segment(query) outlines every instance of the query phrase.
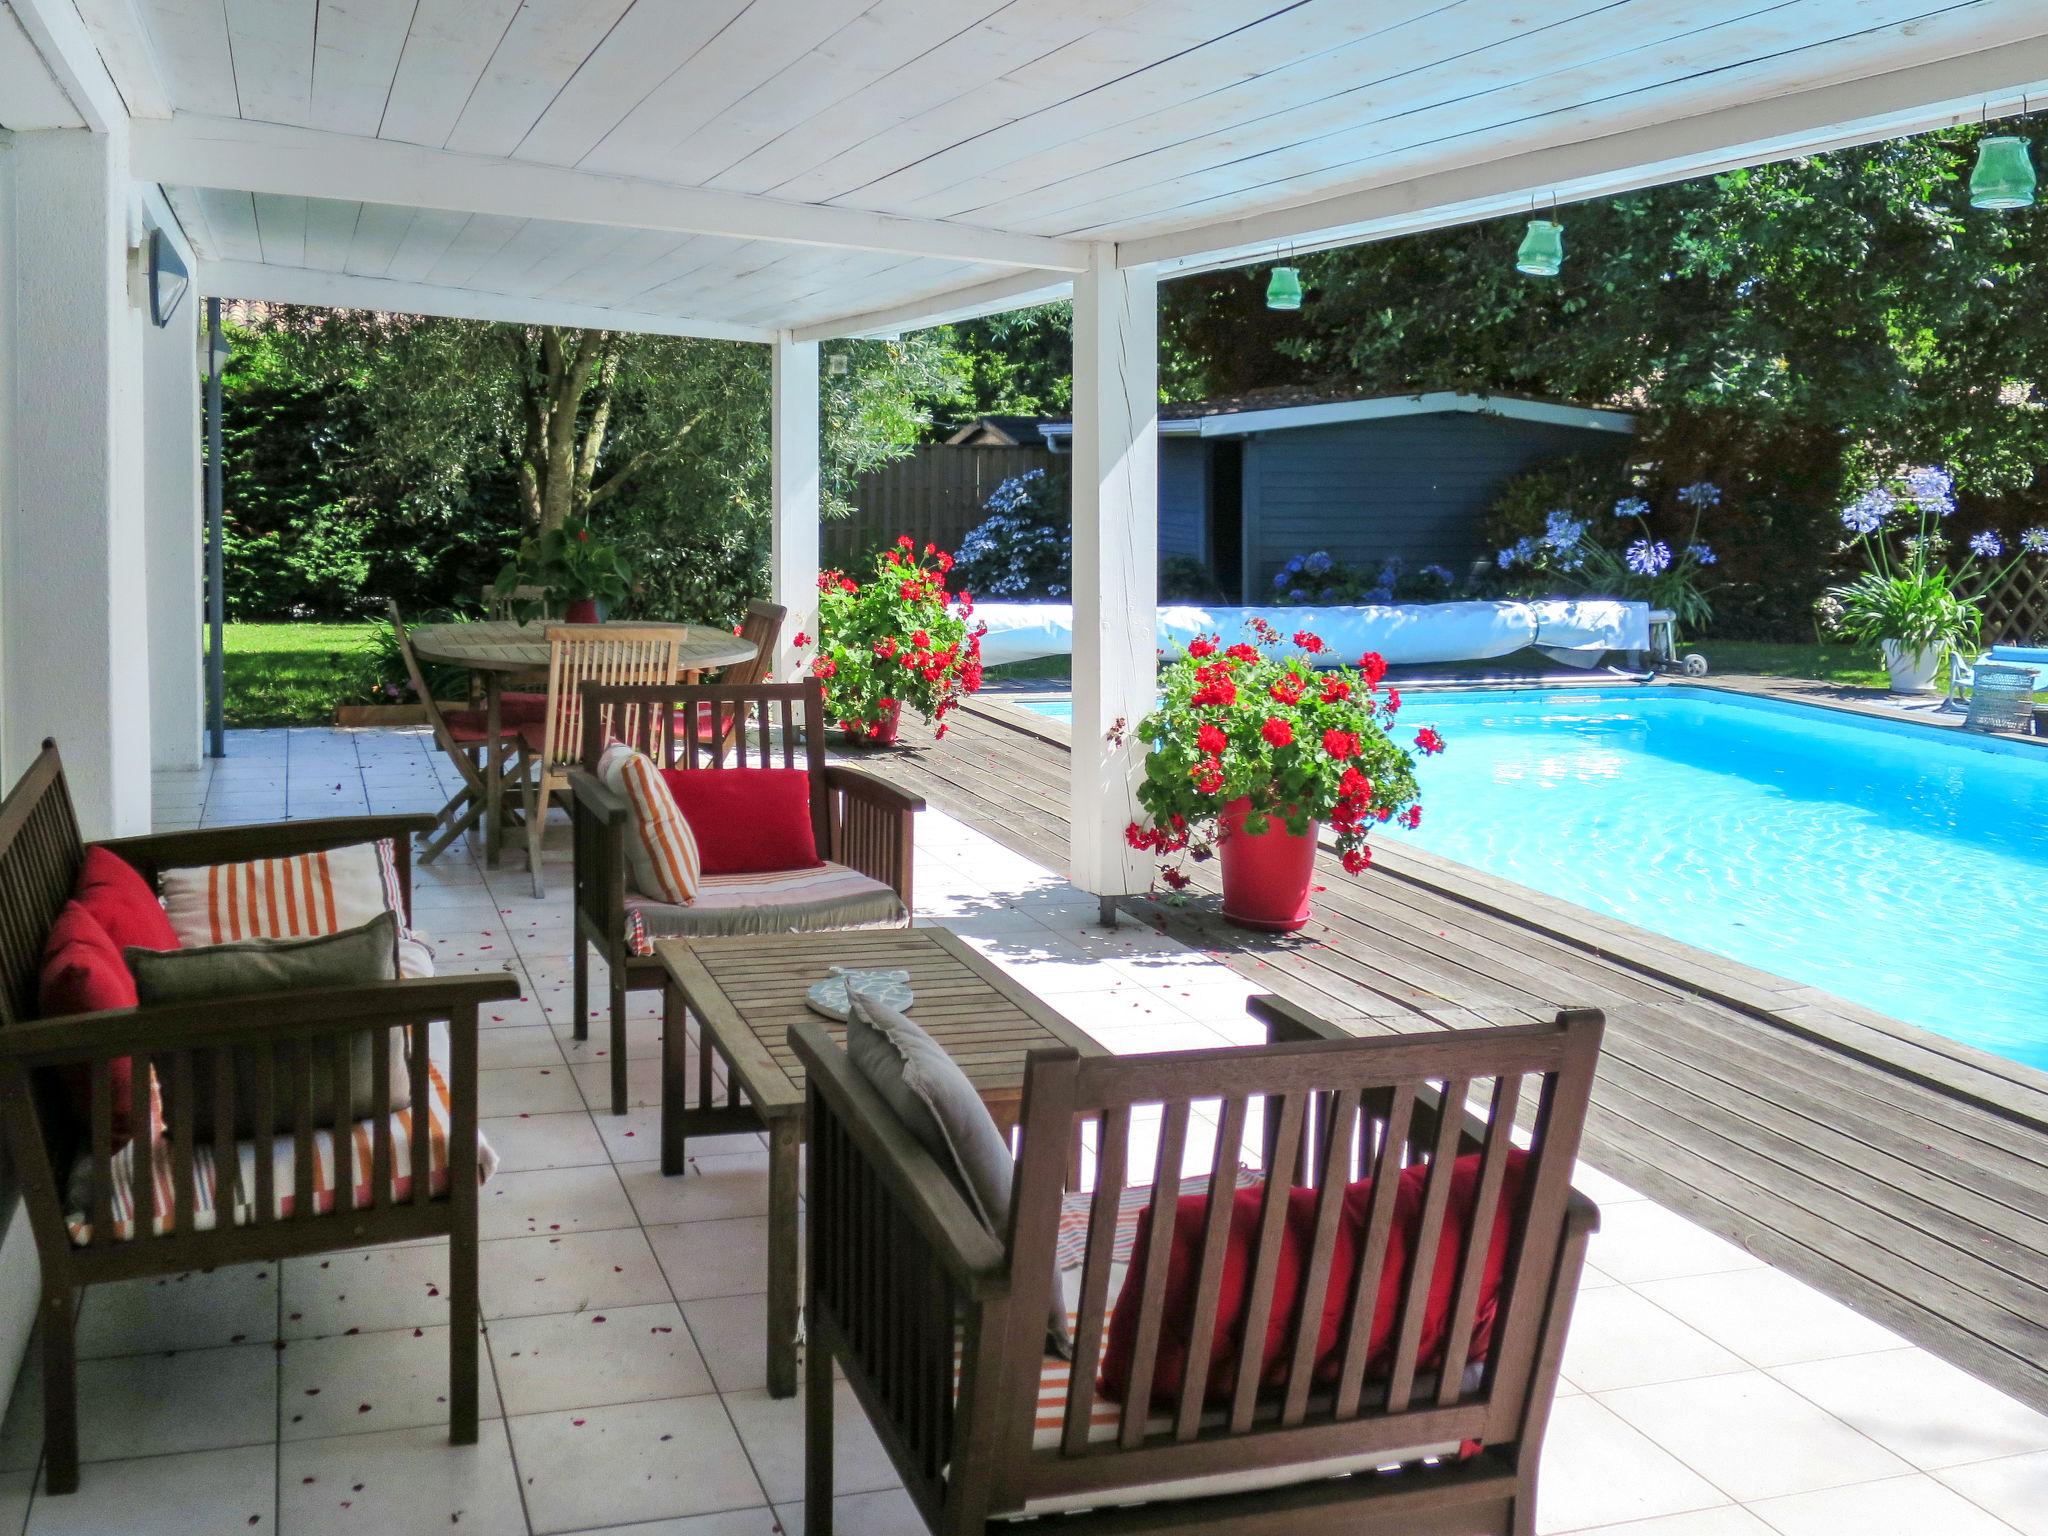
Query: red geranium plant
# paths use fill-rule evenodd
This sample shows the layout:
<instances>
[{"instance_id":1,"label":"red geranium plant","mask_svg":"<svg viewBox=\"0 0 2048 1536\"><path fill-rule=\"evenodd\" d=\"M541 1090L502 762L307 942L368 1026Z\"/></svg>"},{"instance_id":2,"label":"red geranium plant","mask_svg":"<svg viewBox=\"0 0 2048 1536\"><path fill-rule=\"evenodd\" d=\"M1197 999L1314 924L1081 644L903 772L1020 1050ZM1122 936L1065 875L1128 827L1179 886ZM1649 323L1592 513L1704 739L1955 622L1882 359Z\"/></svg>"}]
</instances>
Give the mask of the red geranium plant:
<instances>
[{"instance_id":1,"label":"red geranium plant","mask_svg":"<svg viewBox=\"0 0 2048 1536\"><path fill-rule=\"evenodd\" d=\"M1161 705L1139 723L1138 733L1149 749L1137 796L1147 819L1132 822L1125 833L1131 846L1160 854L1163 880L1177 890L1190 883L1180 866L1183 856L1205 859L1215 846L1224 809L1243 799L1250 802L1244 831L1256 837L1277 817L1297 836L1317 822L1332 828L1345 870L1361 874L1370 864L1369 834L1373 826L1396 819L1412 829L1422 816L1413 753L1392 739L1401 695L1383 683L1387 665L1377 653L1366 653L1357 665L1317 668L1313 661L1327 652L1319 635L1297 631L1289 648L1271 625L1254 617L1251 642L1222 647L1219 636L1200 636L1161 668ZM1442 737L1426 726L1413 735L1413 750L1427 756L1443 750Z\"/></svg>"},{"instance_id":2,"label":"red geranium plant","mask_svg":"<svg viewBox=\"0 0 2048 1536\"><path fill-rule=\"evenodd\" d=\"M824 687L828 715L851 739L882 740L891 737L899 711L910 706L945 735L945 716L982 685L981 641L987 625L972 621L973 597L946 589L953 556L926 542L921 554L908 534L874 558L873 574L865 584L836 569L820 573L819 641L810 669ZM808 645L810 638L800 633L795 644Z\"/></svg>"}]
</instances>

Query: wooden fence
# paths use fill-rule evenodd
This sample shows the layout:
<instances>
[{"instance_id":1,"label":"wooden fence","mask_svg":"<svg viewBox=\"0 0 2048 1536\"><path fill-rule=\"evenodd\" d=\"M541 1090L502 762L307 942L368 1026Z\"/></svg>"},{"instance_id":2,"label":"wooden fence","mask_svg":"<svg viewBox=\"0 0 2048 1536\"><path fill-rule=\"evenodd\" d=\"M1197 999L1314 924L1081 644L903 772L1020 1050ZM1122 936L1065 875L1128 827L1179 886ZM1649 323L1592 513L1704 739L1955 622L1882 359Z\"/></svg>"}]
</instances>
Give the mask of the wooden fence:
<instances>
[{"instance_id":1,"label":"wooden fence","mask_svg":"<svg viewBox=\"0 0 2048 1536\"><path fill-rule=\"evenodd\" d=\"M1987 643L2032 644L2048 641L2048 577L2044 577L2038 559L2021 561L2004 579L1985 594L1982 604L1985 618L1984 639Z\"/></svg>"},{"instance_id":2,"label":"wooden fence","mask_svg":"<svg viewBox=\"0 0 2048 1536\"><path fill-rule=\"evenodd\" d=\"M855 510L848 518L826 521L821 529L821 554L827 566L845 567L907 533L921 546L929 541L948 551L956 550L966 532L984 519L986 499L1004 479L1038 468L1050 469L1054 461L1049 451L1041 448L926 445L859 478L850 498Z\"/></svg>"}]
</instances>

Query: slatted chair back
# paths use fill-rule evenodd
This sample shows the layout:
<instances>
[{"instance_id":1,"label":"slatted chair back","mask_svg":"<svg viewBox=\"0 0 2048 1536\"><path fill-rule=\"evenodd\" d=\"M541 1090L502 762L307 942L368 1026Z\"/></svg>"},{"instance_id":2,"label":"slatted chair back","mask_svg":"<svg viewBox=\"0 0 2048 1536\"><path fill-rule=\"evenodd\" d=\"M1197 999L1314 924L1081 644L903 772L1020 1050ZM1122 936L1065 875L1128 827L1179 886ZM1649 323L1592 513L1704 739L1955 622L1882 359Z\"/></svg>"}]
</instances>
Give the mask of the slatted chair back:
<instances>
[{"instance_id":1,"label":"slatted chair back","mask_svg":"<svg viewBox=\"0 0 2048 1536\"><path fill-rule=\"evenodd\" d=\"M679 681L681 630L670 626L641 627L560 625L547 628L550 651L542 772L550 779L560 778L577 762L583 739L583 687L670 687Z\"/></svg>"},{"instance_id":2,"label":"slatted chair back","mask_svg":"<svg viewBox=\"0 0 2048 1536\"><path fill-rule=\"evenodd\" d=\"M0 1027L36 1018L42 954L47 935L74 888L83 858L83 845L56 743L46 738L37 759L0 804Z\"/></svg>"},{"instance_id":3,"label":"slatted chair back","mask_svg":"<svg viewBox=\"0 0 2048 1536\"><path fill-rule=\"evenodd\" d=\"M980 1530L985 1517L1119 1503L1117 1491L1355 1459L1364 1468L1432 1446L1540 1444L1562 1331L1554 1309L1571 1182L1603 1026L1598 1012L1573 1011L1548 1024L1362 1040L1319 1040L1122 1058L1038 1052L1028 1067L1010 1231L999 1244L1008 1301L972 1308L968 1300L995 1277L970 1243L934 1242L934 1206L897 1184L872 1152L878 1140L813 1067L809 1233L813 1335L833 1341L908 1489L935 1530ZM1046 1311L1057 1293L1063 1202L1078 1125L1096 1122L1094 1179L1082 1226L1076 1352L1054 1446L1037 1448ZM1115 1307L1137 1308L1121 1401L1105 1403L1097 1383ZM1200 1220L1191 1245L1184 1215L1150 1222L1144 1254L1117 1252L1120 1219L1137 1190L1153 1212L1172 1213L1193 1193ZM1244 1264L1233 1357L1211 1358L1228 1259ZM1349 1268L1333 1356L1323 1317L1351 1187ZM1490 1236L1509 1196L1506 1256L1490 1317L1481 1305ZM1405 1249L1390 1334L1373 1346L1384 1270ZM1168 1321L1170 1261L1179 1238L1193 1309ZM1230 1255L1233 1215L1245 1184L1257 1208L1250 1251ZM1455 1265L1447 1320L1424 1333L1440 1260ZM959 1380L919 1362L952 1359L961 1307L968 1308ZM1143 1258L1143 1285L1111 1294L1112 1267ZM1159 1372L1165 1338L1185 1342L1177 1388ZM1283 1241L1298 1264L1296 1289L1280 1295ZM1180 1504L1188 1530L1203 1527L1199 1506Z\"/></svg>"},{"instance_id":4,"label":"slatted chair back","mask_svg":"<svg viewBox=\"0 0 2048 1536\"><path fill-rule=\"evenodd\" d=\"M814 833L819 850L832 848L823 692L815 679L798 684L682 685L661 688L585 685L582 715L581 766L591 773L607 745L622 741L649 755L659 766L708 772L727 767L805 768L808 772Z\"/></svg>"},{"instance_id":5,"label":"slatted chair back","mask_svg":"<svg viewBox=\"0 0 2048 1536\"><path fill-rule=\"evenodd\" d=\"M516 586L509 594L499 594L494 586L485 588L480 596L487 619L503 621L519 621L524 617L544 611L547 601L547 589L534 585Z\"/></svg>"},{"instance_id":6,"label":"slatted chair back","mask_svg":"<svg viewBox=\"0 0 2048 1536\"><path fill-rule=\"evenodd\" d=\"M772 667L775 649L788 611L782 605L756 600L749 604L738 637L754 645L755 653L751 659L725 667L718 680L721 686L733 687L753 685L766 680Z\"/></svg>"},{"instance_id":7,"label":"slatted chair back","mask_svg":"<svg viewBox=\"0 0 2048 1536\"><path fill-rule=\"evenodd\" d=\"M425 711L427 722L439 749L451 758L459 756L459 748L451 733L412 644L398 605L394 599L386 599L387 614L413 693Z\"/></svg>"}]
</instances>

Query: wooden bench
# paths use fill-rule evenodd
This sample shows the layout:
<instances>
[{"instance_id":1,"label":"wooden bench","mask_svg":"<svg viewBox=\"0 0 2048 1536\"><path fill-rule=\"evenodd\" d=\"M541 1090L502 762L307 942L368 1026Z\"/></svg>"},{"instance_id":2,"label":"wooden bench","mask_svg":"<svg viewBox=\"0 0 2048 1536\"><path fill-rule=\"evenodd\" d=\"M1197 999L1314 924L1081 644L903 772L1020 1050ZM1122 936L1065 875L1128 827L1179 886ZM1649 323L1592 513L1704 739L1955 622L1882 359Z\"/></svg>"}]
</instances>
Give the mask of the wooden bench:
<instances>
[{"instance_id":1,"label":"wooden bench","mask_svg":"<svg viewBox=\"0 0 2048 1536\"><path fill-rule=\"evenodd\" d=\"M1359 1041L1273 997L1251 1001L1271 1033L1269 1045L1088 1060L1068 1051L1035 1052L1027 1070L1011 1227L1000 1237L983 1229L952 1179L895 1120L819 1023L791 1031L809 1086L806 1531L831 1536L834 1364L841 1368L929 1529L945 1536L1048 1529L1070 1536L1197 1530L1252 1535L1327 1529L1397 1536L1531 1536L1540 1450L1596 1207L1569 1186L1604 1025L1596 1011L1569 1011L1553 1023ZM1200 1222L1191 1316L1173 1320L1186 1345L1180 1386L1160 1374L1170 1250L1181 1220L1152 1225L1140 1295L1123 1397L1107 1404L1096 1388L1119 1239L1135 1251L1134 1208L1170 1209L1193 1192ZM1321 1307L1300 1306L1272 1370L1260 1356L1277 1310L1329 1292L1347 1185L1371 1177L1336 1354L1320 1354ZM1210 1358L1233 1210L1247 1197L1258 1206L1234 1357L1219 1403ZM1291 1298L1276 1298L1289 1185L1311 1190L1314 1235ZM1398 1207L1410 1258L1382 1365L1370 1347ZM1077 1353L1063 1386L1043 1347L1064 1246ZM1485 1245L1462 1240L1506 1212L1509 1237L1494 1311L1482 1310ZM1099 1118L1094 1189L1070 1196L1064 1178L1075 1123ZM1457 1278L1435 1336L1424 1330L1440 1251ZM1246 1148L1290 1177L1259 1181L1239 1168ZM1526 1162L1515 1150L1517 1115L1527 1126ZM1454 1238L1447 1209L1470 1213ZM1185 1159L1209 1171L1184 1185Z\"/></svg>"},{"instance_id":2,"label":"wooden bench","mask_svg":"<svg viewBox=\"0 0 2048 1536\"><path fill-rule=\"evenodd\" d=\"M74 1325L80 1291L90 1284L442 1236L449 1237L451 1442L473 1444L478 1436L478 1184L451 1150L444 1196L431 1194L428 1136L412 1136L409 1198L393 1199L392 1052L374 1047L369 1204L355 1205L360 1172L345 1093L336 1095L335 1124L315 1124L312 1108L314 1056L329 1051L338 1076L359 1036L411 1030L404 1048L414 1105L427 1103L429 1024L446 1024L449 1148L473 1148L477 1141L477 1023L481 1005L517 996L517 981L499 974L408 980L38 1019L36 1001L45 938L74 887L84 850L56 745L52 740L0 806L0 1125L40 1256L47 1485L52 1494L75 1490L79 1478ZM434 818L408 815L324 819L161 833L103 843L154 883L163 869L243 861L391 840L405 906L411 908L409 841ZM138 1206L121 1238L110 1203L115 1159L111 1130L111 1064L126 1057L141 1100L153 1071L178 1103L192 1103L194 1082L212 1080L212 1125L181 1118L153 1145L143 1107L130 1170ZM255 1187L246 1223L229 1221L235 1173L223 1172L211 1230L192 1230L199 1149L209 1149L216 1170L240 1168L233 1089L237 1057L252 1065ZM331 1212L316 1212L314 1146L323 1130L340 1150ZM90 1160L90 1228L76 1239L67 1220L67 1187L81 1154ZM274 1137L292 1137L292 1212L277 1217L273 1159L260 1153ZM90 1082L90 1124L78 1125L57 1080L67 1070ZM275 1046L299 1042L289 1080L275 1068ZM171 1184L168 1208L156 1200L161 1172Z\"/></svg>"}]
</instances>

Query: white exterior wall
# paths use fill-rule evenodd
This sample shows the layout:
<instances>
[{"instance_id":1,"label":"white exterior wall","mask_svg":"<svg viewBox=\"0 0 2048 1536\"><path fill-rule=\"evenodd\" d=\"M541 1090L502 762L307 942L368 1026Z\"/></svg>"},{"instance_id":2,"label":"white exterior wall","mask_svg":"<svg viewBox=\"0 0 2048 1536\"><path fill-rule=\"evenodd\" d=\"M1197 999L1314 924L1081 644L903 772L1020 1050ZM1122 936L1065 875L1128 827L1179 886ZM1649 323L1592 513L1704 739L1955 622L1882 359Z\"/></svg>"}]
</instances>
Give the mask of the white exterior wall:
<instances>
[{"instance_id":1,"label":"white exterior wall","mask_svg":"<svg viewBox=\"0 0 2048 1536\"><path fill-rule=\"evenodd\" d=\"M1151 708L1157 683L1154 623L1158 585L1157 277L1153 268L1116 269L1113 247L1101 246L1074 284L1072 489L1074 617L1070 805L1072 883L1102 898L1144 892L1152 882L1149 858L1129 848L1123 834L1138 810L1134 792L1144 760L1134 727Z\"/></svg>"},{"instance_id":2,"label":"white exterior wall","mask_svg":"<svg viewBox=\"0 0 2048 1536\"><path fill-rule=\"evenodd\" d=\"M795 648L795 635L817 636L817 579L820 557L820 400L818 342L795 342L786 332L772 344L772 596L787 612L772 670L776 681L796 681L801 677L809 655Z\"/></svg>"},{"instance_id":3,"label":"white exterior wall","mask_svg":"<svg viewBox=\"0 0 2048 1536\"><path fill-rule=\"evenodd\" d=\"M148 578L149 687L153 760L156 768L197 769L201 763L203 716L203 499L199 365L201 300L189 292L167 328L144 327L144 547Z\"/></svg>"},{"instance_id":4,"label":"white exterior wall","mask_svg":"<svg viewBox=\"0 0 2048 1536\"><path fill-rule=\"evenodd\" d=\"M0 776L17 777L47 735L59 739L83 831L89 837L144 832L150 824L150 690L141 416L144 315L131 300L128 247L130 192L119 136L62 130L16 134L11 148L13 213L7 257L17 301L1 384L10 394L11 446L4 472L10 478L0 539L0 625L4 625L4 677L0 677Z\"/></svg>"}]
</instances>

